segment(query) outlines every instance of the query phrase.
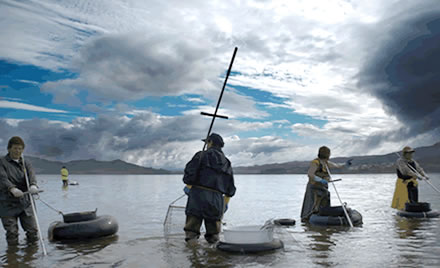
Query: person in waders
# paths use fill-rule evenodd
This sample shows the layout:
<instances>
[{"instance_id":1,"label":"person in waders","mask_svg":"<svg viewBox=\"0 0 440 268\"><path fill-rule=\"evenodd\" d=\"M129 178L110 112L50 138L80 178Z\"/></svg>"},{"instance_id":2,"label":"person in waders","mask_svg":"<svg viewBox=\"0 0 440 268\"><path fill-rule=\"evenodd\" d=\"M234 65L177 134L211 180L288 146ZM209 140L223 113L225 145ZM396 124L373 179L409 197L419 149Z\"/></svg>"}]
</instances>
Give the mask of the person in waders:
<instances>
[{"instance_id":1,"label":"person in waders","mask_svg":"<svg viewBox=\"0 0 440 268\"><path fill-rule=\"evenodd\" d=\"M66 167L64 165L61 169L60 174L61 172L61 176L62 182L64 187L67 187L68 185L68 177L69 173Z\"/></svg>"},{"instance_id":2,"label":"person in waders","mask_svg":"<svg viewBox=\"0 0 440 268\"><path fill-rule=\"evenodd\" d=\"M183 190L188 196L185 212L186 216L186 222L184 227L185 235L185 241L189 242L195 241L199 238L201 225L204 220L206 230L205 239L210 243L218 242L222 216L227 209L227 204L236 191L231 164L222 151L224 144L222 137L216 133L212 133L205 141L207 144L207 150L197 152L192 159L185 167L183 181L186 185Z\"/></svg>"},{"instance_id":3,"label":"person in waders","mask_svg":"<svg viewBox=\"0 0 440 268\"><path fill-rule=\"evenodd\" d=\"M0 215L3 226L6 232L6 238L8 245L17 245L19 233L18 220L26 233L27 243L32 243L38 240L38 231L35 217L32 210L30 195L25 193L36 194L38 193L37 181L31 164L26 160L25 167L29 180L29 189L26 181L26 177L24 171L22 154L25 146L24 142L19 136L13 136L8 142L8 154L0 159Z\"/></svg>"},{"instance_id":4,"label":"person in waders","mask_svg":"<svg viewBox=\"0 0 440 268\"><path fill-rule=\"evenodd\" d=\"M394 193L391 207L400 210L405 210L405 203L418 203L418 183L417 179L421 179L423 178L418 178L417 174L411 169L411 167L421 174L424 177L429 179L426 175L424 171L421 167L413 158L413 154L415 150L408 146L405 146L402 151L402 156L397 160L396 165L397 180Z\"/></svg>"},{"instance_id":5,"label":"person in waders","mask_svg":"<svg viewBox=\"0 0 440 268\"><path fill-rule=\"evenodd\" d=\"M330 179L330 176L326 166L330 168L340 168L347 167L351 165L351 159L344 164L337 164L330 161L329 160L331 153L330 149L325 146L319 147L318 157L311 161L308 172L308 181L302 207L301 214L301 219L303 222L308 221L311 215L315 213L318 213L320 209L326 207L330 207L330 193L328 190L328 183Z\"/></svg>"}]
</instances>

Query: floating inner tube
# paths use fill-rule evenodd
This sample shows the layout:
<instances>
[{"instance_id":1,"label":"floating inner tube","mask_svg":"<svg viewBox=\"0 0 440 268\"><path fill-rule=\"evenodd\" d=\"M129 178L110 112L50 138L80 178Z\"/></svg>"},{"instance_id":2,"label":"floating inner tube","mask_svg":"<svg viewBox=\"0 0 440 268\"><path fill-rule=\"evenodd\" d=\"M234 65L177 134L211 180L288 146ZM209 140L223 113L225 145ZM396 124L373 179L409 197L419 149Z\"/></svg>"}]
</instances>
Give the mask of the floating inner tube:
<instances>
[{"instance_id":1,"label":"floating inner tube","mask_svg":"<svg viewBox=\"0 0 440 268\"><path fill-rule=\"evenodd\" d=\"M288 226L292 226L295 225L296 221L294 219L284 218L282 219L278 219L274 220L274 223L278 225Z\"/></svg>"},{"instance_id":2,"label":"floating inner tube","mask_svg":"<svg viewBox=\"0 0 440 268\"><path fill-rule=\"evenodd\" d=\"M323 216L344 216L345 214L345 213L342 206L335 206L333 207L321 207L319 210L318 215Z\"/></svg>"},{"instance_id":3,"label":"floating inner tube","mask_svg":"<svg viewBox=\"0 0 440 268\"><path fill-rule=\"evenodd\" d=\"M435 218L440 216L440 213L437 211L418 212L401 211L398 211L397 214L398 215L402 217L413 218Z\"/></svg>"},{"instance_id":4,"label":"floating inner tube","mask_svg":"<svg viewBox=\"0 0 440 268\"><path fill-rule=\"evenodd\" d=\"M309 222L312 224L316 225L335 226L349 226L349 224L346 217L345 218L345 214L341 216L322 216L318 214L314 214L310 217ZM362 223L362 215L356 210L347 209L347 211L350 216L351 221L354 226L361 225Z\"/></svg>"},{"instance_id":5,"label":"floating inner tube","mask_svg":"<svg viewBox=\"0 0 440 268\"><path fill-rule=\"evenodd\" d=\"M99 216L92 220L83 221L67 223L58 221L52 223L49 227L48 231L48 235L50 240L81 240L90 239L107 236L115 234L118 230L118 224L115 218L111 216L107 215L102 215L104 216Z\"/></svg>"},{"instance_id":6,"label":"floating inner tube","mask_svg":"<svg viewBox=\"0 0 440 268\"><path fill-rule=\"evenodd\" d=\"M431 211L430 204L431 203L424 202L420 202L418 203L405 203L405 211L410 212L426 212Z\"/></svg>"},{"instance_id":7,"label":"floating inner tube","mask_svg":"<svg viewBox=\"0 0 440 268\"><path fill-rule=\"evenodd\" d=\"M217 245L218 249L223 251L235 253L256 253L270 251L282 248L284 246L282 241L278 239L275 239L271 242L266 243L250 244L242 244L228 243L220 241Z\"/></svg>"},{"instance_id":8,"label":"floating inner tube","mask_svg":"<svg viewBox=\"0 0 440 268\"><path fill-rule=\"evenodd\" d=\"M92 211L78 212L66 214L62 214L63 218L63 220L65 223L69 223L85 221L93 220L97 218L96 214L97 210L96 208L95 211Z\"/></svg>"}]
</instances>

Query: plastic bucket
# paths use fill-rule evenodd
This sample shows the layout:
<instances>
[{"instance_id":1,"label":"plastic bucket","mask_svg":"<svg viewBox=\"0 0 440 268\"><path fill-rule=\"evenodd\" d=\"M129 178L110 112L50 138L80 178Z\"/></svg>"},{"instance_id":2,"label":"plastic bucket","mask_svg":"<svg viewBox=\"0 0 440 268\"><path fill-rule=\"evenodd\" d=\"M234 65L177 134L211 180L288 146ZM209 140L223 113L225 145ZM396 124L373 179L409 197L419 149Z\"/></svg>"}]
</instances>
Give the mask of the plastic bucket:
<instances>
[{"instance_id":1,"label":"plastic bucket","mask_svg":"<svg viewBox=\"0 0 440 268\"><path fill-rule=\"evenodd\" d=\"M260 229L263 227L259 225L250 225L248 226L241 226L228 228L223 230L224 239L226 243L237 244L250 244L267 243L273 241L273 228L271 227Z\"/></svg>"}]
</instances>

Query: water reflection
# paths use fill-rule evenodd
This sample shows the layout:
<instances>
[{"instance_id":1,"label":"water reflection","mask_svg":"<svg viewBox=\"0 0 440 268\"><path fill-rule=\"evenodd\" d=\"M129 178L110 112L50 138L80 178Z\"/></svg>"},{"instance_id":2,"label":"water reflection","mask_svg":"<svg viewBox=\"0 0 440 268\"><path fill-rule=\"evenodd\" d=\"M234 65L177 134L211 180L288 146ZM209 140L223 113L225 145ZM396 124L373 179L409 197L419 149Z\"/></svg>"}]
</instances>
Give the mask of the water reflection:
<instances>
[{"instance_id":1,"label":"water reflection","mask_svg":"<svg viewBox=\"0 0 440 268\"><path fill-rule=\"evenodd\" d=\"M185 243L183 230L184 212L175 213L176 232L163 236L163 222L169 203L181 193L181 175L157 176L85 175L79 178L83 188L70 187L62 191L57 175L47 176L47 182L41 185L45 192L41 193L41 198L61 211L85 211L92 207L122 220L118 236L83 242L67 243L46 243L48 255L43 257L40 245L28 247L21 243L16 249L7 247L3 231L0 232L0 267L60 267L67 268L88 267L92 268L113 267L299 267L440 267L440 218L419 220L395 217L389 205L395 181L394 175L367 175L350 175L350 179L338 189L353 206L364 212L364 224L362 228L347 229L338 227L323 227L300 224L280 231L286 232L279 237L284 243L285 249L263 254L231 254L217 250L200 238L196 248L189 248ZM225 220L230 225L258 224L271 217L278 218L282 215L299 215L305 185L302 175L272 176L269 181L266 176L256 175L252 176L237 176L236 185L240 190L234 198ZM57 213L37 201L40 224L44 233ZM440 207L440 200L434 191L422 195L435 207ZM258 202L265 192L277 193L265 195L264 201ZM373 188L364 195L360 195L367 187ZM440 173L433 179L440 183Z\"/></svg>"},{"instance_id":2,"label":"water reflection","mask_svg":"<svg viewBox=\"0 0 440 268\"><path fill-rule=\"evenodd\" d=\"M413 219L403 218L399 216L395 215L395 221L396 231L399 237L400 238L407 239L412 237L417 238L418 235L420 235L420 232L418 232L420 229L422 222L420 219Z\"/></svg>"},{"instance_id":3,"label":"water reflection","mask_svg":"<svg viewBox=\"0 0 440 268\"><path fill-rule=\"evenodd\" d=\"M113 235L113 236L98 238L92 240L78 241L70 241L54 242L56 249L63 251L67 253L68 252L74 253L74 255L81 255L92 254L100 251L108 246L117 242L118 240L118 235Z\"/></svg>"},{"instance_id":4,"label":"water reflection","mask_svg":"<svg viewBox=\"0 0 440 268\"><path fill-rule=\"evenodd\" d=\"M438 242L435 236L435 231L438 227L438 222L434 219L405 218L395 215L395 230L400 241L399 243L396 243L400 257L398 258L399 266L403 265L418 266L425 266L432 259L435 263L439 264L438 259Z\"/></svg>"},{"instance_id":5,"label":"water reflection","mask_svg":"<svg viewBox=\"0 0 440 268\"><path fill-rule=\"evenodd\" d=\"M4 255L1 257L2 267L34 267L30 264L34 261L39 257L37 253L39 248L38 243L28 243L23 246L19 245L8 245Z\"/></svg>"},{"instance_id":6,"label":"water reflection","mask_svg":"<svg viewBox=\"0 0 440 268\"><path fill-rule=\"evenodd\" d=\"M186 248L185 250L187 253L187 258L192 267L220 267L225 268L232 267L232 265L228 263L227 258L226 260L226 255L221 253L220 251L216 249L215 244L211 245L203 243L190 243L192 244L185 243Z\"/></svg>"},{"instance_id":7,"label":"water reflection","mask_svg":"<svg viewBox=\"0 0 440 268\"><path fill-rule=\"evenodd\" d=\"M336 227L319 226L303 223L304 231L308 234L307 236L310 240L309 248L313 251L313 255L314 263L317 264L328 267L331 267L335 265L332 261L330 261L332 251L333 251L337 244L337 240L333 238L333 235L339 233L348 231L350 227L346 227L334 226Z\"/></svg>"}]
</instances>

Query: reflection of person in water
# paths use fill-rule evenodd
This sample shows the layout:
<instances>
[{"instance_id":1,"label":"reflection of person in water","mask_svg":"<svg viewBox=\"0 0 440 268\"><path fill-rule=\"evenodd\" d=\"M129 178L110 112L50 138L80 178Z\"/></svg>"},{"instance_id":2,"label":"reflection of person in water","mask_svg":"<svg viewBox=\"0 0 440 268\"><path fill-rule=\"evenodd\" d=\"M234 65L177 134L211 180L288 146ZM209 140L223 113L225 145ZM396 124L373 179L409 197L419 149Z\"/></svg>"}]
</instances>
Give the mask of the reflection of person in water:
<instances>
[{"instance_id":1,"label":"reflection of person in water","mask_svg":"<svg viewBox=\"0 0 440 268\"><path fill-rule=\"evenodd\" d=\"M325 263L325 258L329 258L329 253L332 251L336 244L333 240L332 237L333 234L338 232L341 230L345 230L345 228L339 229L330 229L321 226L305 225L305 231L311 239L310 248L314 251L316 251L319 261L319 265L332 266L331 263Z\"/></svg>"},{"instance_id":2,"label":"reflection of person in water","mask_svg":"<svg viewBox=\"0 0 440 268\"><path fill-rule=\"evenodd\" d=\"M409 219L400 217L396 215L395 218L395 229L398 236L403 241L408 241L401 245L397 248L403 249L407 248L413 250L414 246L421 251L423 251L424 246L429 243L426 236L427 236L426 230L420 231L424 229L422 225L427 222L416 219ZM400 253L400 257L397 257L398 262L395 267L414 267L418 265L413 264L420 258L415 254L407 254L408 250L398 250Z\"/></svg>"},{"instance_id":3,"label":"reflection of person in water","mask_svg":"<svg viewBox=\"0 0 440 268\"><path fill-rule=\"evenodd\" d=\"M419 220L415 220L404 218L398 217L400 216L395 216L395 219L396 231L399 236L399 238L405 239L410 238L417 238L417 231L420 229L421 223Z\"/></svg>"},{"instance_id":4,"label":"reflection of person in water","mask_svg":"<svg viewBox=\"0 0 440 268\"><path fill-rule=\"evenodd\" d=\"M8 245L6 252L6 261L4 257L2 259L4 267L35 267L31 265L33 261L37 260L38 256L36 253L38 252L38 247L37 243L26 244L28 245L22 249L17 245Z\"/></svg>"}]
</instances>

